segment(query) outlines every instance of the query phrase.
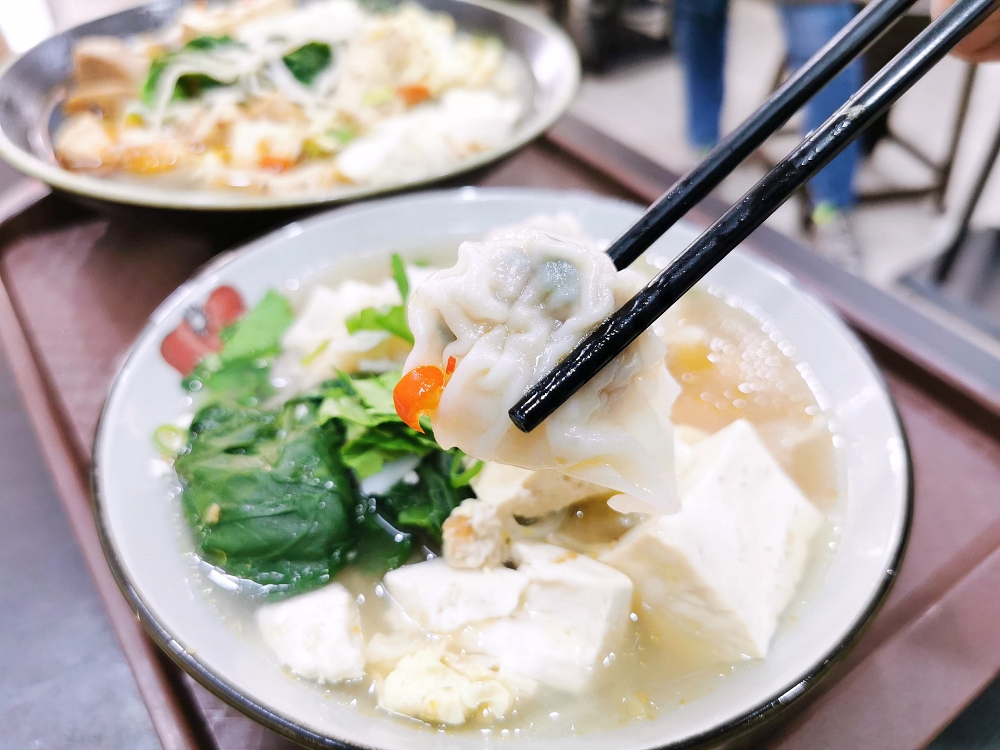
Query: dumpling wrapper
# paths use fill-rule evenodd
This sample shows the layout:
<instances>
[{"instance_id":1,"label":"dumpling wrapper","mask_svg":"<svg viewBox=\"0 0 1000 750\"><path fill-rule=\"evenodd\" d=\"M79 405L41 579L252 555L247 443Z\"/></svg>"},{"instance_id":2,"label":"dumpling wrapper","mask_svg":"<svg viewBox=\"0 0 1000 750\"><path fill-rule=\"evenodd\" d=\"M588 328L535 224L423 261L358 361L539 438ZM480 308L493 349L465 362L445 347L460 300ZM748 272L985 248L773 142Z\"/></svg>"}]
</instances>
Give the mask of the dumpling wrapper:
<instances>
[{"instance_id":1,"label":"dumpling wrapper","mask_svg":"<svg viewBox=\"0 0 1000 750\"><path fill-rule=\"evenodd\" d=\"M507 412L537 380L564 358L583 338L643 286L640 276L630 271L617 272L611 260L593 244L535 229L510 229L479 242L462 243L455 267L437 272L414 290L407 311L416 342L403 371L430 364L445 369L449 358L456 358L456 367L431 418L436 439L445 448L457 447L476 458L537 470L550 469L624 493L611 506L631 511L674 513L679 507L675 493L671 407L679 389L665 367L666 347L651 333L645 333L531 434L524 434L511 423Z\"/></svg>"}]
</instances>

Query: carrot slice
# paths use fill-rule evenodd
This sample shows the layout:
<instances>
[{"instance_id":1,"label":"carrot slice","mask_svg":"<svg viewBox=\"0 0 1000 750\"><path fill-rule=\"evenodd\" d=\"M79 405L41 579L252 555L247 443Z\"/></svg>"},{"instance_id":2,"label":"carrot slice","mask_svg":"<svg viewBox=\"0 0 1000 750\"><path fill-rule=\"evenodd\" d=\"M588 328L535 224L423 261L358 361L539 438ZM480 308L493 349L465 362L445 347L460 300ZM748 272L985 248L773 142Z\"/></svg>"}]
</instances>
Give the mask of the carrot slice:
<instances>
[{"instance_id":1,"label":"carrot slice","mask_svg":"<svg viewBox=\"0 0 1000 750\"><path fill-rule=\"evenodd\" d=\"M396 94L401 98L407 107L411 107L429 98L431 94L427 87L419 84L399 86L396 90Z\"/></svg>"},{"instance_id":2,"label":"carrot slice","mask_svg":"<svg viewBox=\"0 0 1000 750\"><path fill-rule=\"evenodd\" d=\"M394 403L397 413L404 423L418 432L423 432L419 418L436 410L445 386L445 373L440 367L429 365L417 367L405 373L395 387L393 393Z\"/></svg>"}]
</instances>

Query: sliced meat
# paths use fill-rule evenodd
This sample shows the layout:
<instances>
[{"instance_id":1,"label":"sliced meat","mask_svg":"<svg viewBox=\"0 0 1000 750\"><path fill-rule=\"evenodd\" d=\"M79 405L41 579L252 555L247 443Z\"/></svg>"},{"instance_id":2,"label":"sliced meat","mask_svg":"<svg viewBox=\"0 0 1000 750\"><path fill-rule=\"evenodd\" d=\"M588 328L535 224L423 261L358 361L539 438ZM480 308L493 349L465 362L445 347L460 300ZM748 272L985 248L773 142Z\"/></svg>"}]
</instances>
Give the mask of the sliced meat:
<instances>
[{"instance_id":1,"label":"sliced meat","mask_svg":"<svg viewBox=\"0 0 1000 750\"><path fill-rule=\"evenodd\" d=\"M144 55L133 50L122 41L114 37L97 36L80 39L74 46L73 55L75 70L75 79L78 85L94 83L119 82L133 87L143 79L148 71L149 61Z\"/></svg>"}]
</instances>

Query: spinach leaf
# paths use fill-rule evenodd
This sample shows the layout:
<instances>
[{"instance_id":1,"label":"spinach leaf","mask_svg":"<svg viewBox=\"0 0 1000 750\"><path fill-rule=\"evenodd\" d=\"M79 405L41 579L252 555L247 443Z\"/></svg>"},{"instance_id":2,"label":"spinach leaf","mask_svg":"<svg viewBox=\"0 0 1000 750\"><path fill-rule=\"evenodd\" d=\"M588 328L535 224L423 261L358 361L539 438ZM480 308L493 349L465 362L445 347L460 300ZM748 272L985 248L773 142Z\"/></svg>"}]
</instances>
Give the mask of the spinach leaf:
<instances>
[{"instance_id":1,"label":"spinach leaf","mask_svg":"<svg viewBox=\"0 0 1000 750\"><path fill-rule=\"evenodd\" d=\"M191 40L178 50L165 52L153 59L141 92L142 101L148 106L152 106L155 100L158 85L164 71L176 58L179 53L186 51L204 52L213 50L224 46L237 44L230 36L203 36ZM197 97L206 89L217 87L225 84L204 74L190 73L179 77L171 98L173 100L183 100Z\"/></svg>"},{"instance_id":2,"label":"spinach leaf","mask_svg":"<svg viewBox=\"0 0 1000 750\"><path fill-rule=\"evenodd\" d=\"M411 535L392 525L387 519L376 498L361 500L359 507L364 510L356 517L354 526L355 546L347 556L348 563L368 573L380 576L389 570L400 567L409 559L413 547Z\"/></svg>"},{"instance_id":3,"label":"spinach leaf","mask_svg":"<svg viewBox=\"0 0 1000 750\"><path fill-rule=\"evenodd\" d=\"M435 546L440 546L442 539L442 527L449 514L465 499L475 496L468 484L456 487L450 479L454 453L439 450L425 456L416 469L418 483L410 484L403 480L394 485L379 501L383 507L387 509L398 528L422 535Z\"/></svg>"},{"instance_id":4,"label":"spinach leaf","mask_svg":"<svg viewBox=\"0 0 1000 750\"><path fill-rule=\"evenodd\" d=\"M399 289L403 304L378 308L365 308L355 315L348 318L345 322L348 331L352 334L362 330L383 330L395 335L411 344L415 343L414 338L408 324L405 305L409 294L409 284L402 259L398 254L393 254L391 264L393 277Z\"/></svg>"},{"instance_id":5,"label":"spinach leaf","mask_svg":"<svg viewBox=\"0 0 1000 750\"><path fill-rule=\"evenodd\" d=\"M281 337L293 320L293 313L287 298L270 290L259 303L240 320L219 332L224 346L219 354L205 357L193 373L182 382L188 390L208 390L212 398L228 400L247 405L255 405L264 401L274 392L269 381L269 360L280 353Z\"/></svg>"},{"instance_id":6,"label":"spinach leaf","mask_svg":"<svg viewBox=\"0 0 1000 750\"><path fill-rule=\"evenodd\" d=\"M231 404L213 403L199 411L192 423L187 451L176 458L175 467L183 489L183 506L203 558L230 573L262 584L275 584L288 591L302 591L325 583L345 562L353 543L351 512L357 498L353 482L337 451L342 435L336 422L318 423L318 398L291 400L281 412L267 412Z\"/></svg>"},{"instance_id":7,"label":"spinach leaf","mask_svg":"<svg viewBox=\"0 0 1000 750\"><path fill-rule=\"evenodd\" d=\"M294 77L302 83L308 85L312 83L319 74L331 64L333 55L330 45L322 42L310 42L283 56L284 63Z\"/></svg>"}]
</instances>

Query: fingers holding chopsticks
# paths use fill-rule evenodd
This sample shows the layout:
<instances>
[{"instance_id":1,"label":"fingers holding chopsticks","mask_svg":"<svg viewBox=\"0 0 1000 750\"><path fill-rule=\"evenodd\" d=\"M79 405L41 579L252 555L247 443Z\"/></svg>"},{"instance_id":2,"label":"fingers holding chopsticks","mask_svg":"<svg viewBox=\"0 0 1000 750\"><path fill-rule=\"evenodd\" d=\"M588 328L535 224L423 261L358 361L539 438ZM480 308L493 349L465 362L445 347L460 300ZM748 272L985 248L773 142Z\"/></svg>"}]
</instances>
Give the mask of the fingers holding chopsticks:
<instances>
[{"instance_id":1,"label":"fingers holding chopsticks","mask_svg":"<svg viewBox=\"0 0 1000 750\"><path fill-rule=\"evenodd\" d=\"M983 21L981 25L956 46L952 53L970 62L986 62L1000 60L1000 11L997 11ZM955 4L956 0L932 0L932 17L936 18L951 6Z\"/></svg>"}]
</instances>

